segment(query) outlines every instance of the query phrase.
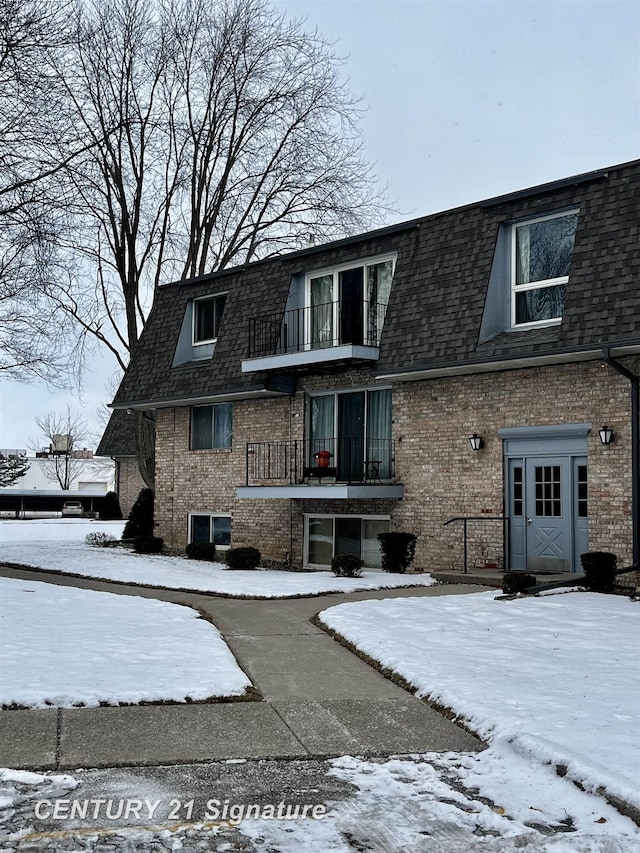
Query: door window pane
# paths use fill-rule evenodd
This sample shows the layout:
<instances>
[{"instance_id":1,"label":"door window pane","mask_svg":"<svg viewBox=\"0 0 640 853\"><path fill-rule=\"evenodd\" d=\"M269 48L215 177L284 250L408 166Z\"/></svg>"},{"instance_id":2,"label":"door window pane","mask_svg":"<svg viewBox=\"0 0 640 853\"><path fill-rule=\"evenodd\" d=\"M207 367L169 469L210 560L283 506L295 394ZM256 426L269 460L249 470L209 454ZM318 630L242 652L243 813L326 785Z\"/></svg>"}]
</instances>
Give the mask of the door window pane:
<instances>
[{"instance_id":1,"label":"door window pane","mask_svg":"<svg viewBox=\"0 0 640 853\"><path fill-rule=\"evenodd\" d=\"M338 479L350 482L360 482L362 478L364 455L365 392L354 392L338 395Z\"/></svg>"},{"instance_id":2,"label":"door window pane","mask_svg":"<svg viewBox=\"0 0 640 853\"><path fill-rule=\"evenodd\" d=\"M330 565L333 554L333 518L308 518L308 562L312 564L321 565Z\"/></svg>"},{"instance_id":3,"label":"door window pane","mask_svg":"<svg viewBox=\"0 0 640 853\"><path fill-rule=\"evenodd\" d=\"M351 554L357 556L361 556L361 519L358 517L339 517L335 519L335 555Z\"/></svg>"},{"instance_id":4,"label":"door window pane","mask_svg":"<svg viewBox=\"0 0 640 853\"><path fill-rule=\"evenodd\" d=\"M561 499L560 466L535 466L535 494L536 516L541 517L561 517Z\"/></svg>"},{"instance_id":5,"label":"door window pane","mask_svg":"<svg viewBox=\"0 0 640 853\"><path fill-rule=\"evenodd\" d=\"M389 531L389 519L363 519L362 534L362 557L365 567L370 568L381 568L382 562L380 544L377 538L378 534Z\"/></svg>"},{"instance_id":6,"label":"door window pane","mask_svg":"<svg viewBox=\"0 0 640 853\"><path fill-rule=\"evenodd\" d=\"M513 515L522 515L522 465L516 465L513 469Z\"/></svg>"},{"instance_id":7,"label":"door window pane","mask_svg":"<svg viewBox=\"0 0 640 853\"><path fill-rule=\"evenodd\" d=\"M587 465L577 465L577 493L578 517L583 518L588 518L588 492L587 469Z\"/></svg>"},{"instance_id":8,"label":"door window pane","mask_svg":"<svg viewBox=\"0 0 640 853\"><path fill-rule=\"evenodd\" d=\"M363 344L363 266L339 272L340 290L340 344Z\"/></svg>"}]
</instances>

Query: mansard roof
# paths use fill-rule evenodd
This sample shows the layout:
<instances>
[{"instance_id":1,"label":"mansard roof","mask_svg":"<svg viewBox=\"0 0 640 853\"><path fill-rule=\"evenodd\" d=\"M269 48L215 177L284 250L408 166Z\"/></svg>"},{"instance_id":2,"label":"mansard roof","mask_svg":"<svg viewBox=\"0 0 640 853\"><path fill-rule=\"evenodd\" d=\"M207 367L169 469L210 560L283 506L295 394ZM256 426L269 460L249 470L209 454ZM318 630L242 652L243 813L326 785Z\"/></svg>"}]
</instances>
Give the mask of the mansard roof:
<instances>
[{"instance_id":1,"label":"mansard roof","mask_svg":"<svg viewBox=\"0 0 640 853\"><path fill-rule=\"evenodd\" d=\"M241 363L249 351L249 319L284 310L293 275L391 252L397 255L394 279L374 375L391 376L420 371L463 371L478 365L495 366L546 357L571 360L606 347L640 349L640 160L420 218L342 240L161 287L135 353L114 401L116 407L156 405L268 393L268 376L241 372ZM561 323L554 326L480 334L488 304L489 282L501 226L521 219L569 209L579 209L578 225ZM173 366L178 338L188 304L196 298L227 292L224 314L213 357Z\"/></svg>"}]
</instances>

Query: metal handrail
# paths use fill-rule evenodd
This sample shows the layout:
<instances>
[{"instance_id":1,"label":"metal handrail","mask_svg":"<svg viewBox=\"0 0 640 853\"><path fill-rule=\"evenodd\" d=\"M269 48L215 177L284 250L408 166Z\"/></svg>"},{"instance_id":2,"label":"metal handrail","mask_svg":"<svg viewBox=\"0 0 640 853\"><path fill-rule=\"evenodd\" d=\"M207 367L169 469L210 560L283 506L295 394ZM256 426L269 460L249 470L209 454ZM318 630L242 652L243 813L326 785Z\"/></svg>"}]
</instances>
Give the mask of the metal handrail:
<instances>
[{"instance_id":1,"label":"metal handrail","mask_svg":"<svg viewBox=\"0 0 640 853\"><path fill-rule=\"evenodd\" d=\"M463 521L463 548L464 560L463 573L468 575L468 521L495 521L499 520L503 521L503 549L506 556L509 536L509 518L505 516L473 516L457 517L451 518L444 522L442 526L447 526L455 522Z\"/></svg>"},{"instance_id":2,"label":"metal handrail","mask_svg":"<svg viewBox=\"0 0 640 853\"><path fill-rule=\"evenodd\" d=\"M299 484L309 477L317 477L323 471L327 472L325 476L334 478L339 482L354 484L369 484L395 481L395 441L390 439L340 437L273 442L248 442L245 447L246 465L246 486L252 482L273 481L289 484Z\"/></svg>"},{"instance_id":3,"label":"metal handrail","mask_svg":"<svg viewBox=\"0 0 640 853\"><path fill-rule=\"evenodd\" d=\"M370 302L360 299L346 299L272 313L249 319L249 358L263 357L339 346L345 344L352 344L378 347L387 309L387 303Z\"/></svg>"}]
</instances>

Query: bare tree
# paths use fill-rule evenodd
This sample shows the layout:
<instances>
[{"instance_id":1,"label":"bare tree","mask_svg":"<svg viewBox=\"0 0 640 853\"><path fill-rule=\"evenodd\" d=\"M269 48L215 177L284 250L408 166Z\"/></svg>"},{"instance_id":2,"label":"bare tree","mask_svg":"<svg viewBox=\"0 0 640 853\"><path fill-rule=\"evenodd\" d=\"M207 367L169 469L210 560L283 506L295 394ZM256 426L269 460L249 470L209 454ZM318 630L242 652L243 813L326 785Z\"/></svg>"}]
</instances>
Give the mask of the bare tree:
<instances>
[{"instance_id":1,"label":"bare tree","mask_svg":"<svg viewBox=\"0 0 640 853\"><path fill-rule=\"evenodd\" d=\"M26 455L22 454L5 456L0 452L0 487L5 487L13 485L28 472L30 465L27 460Z\"/></svg>"},{"instance_id":2,"label":"bare tree","mask_svg":"<svg viewBox=\"0 0 640 853\"><path fill-rule=\"evenodd\" d=\"M0 0L0 227L0 377L25 380L35 376L54 384L65 384L67 368L78 348L79 339L69 319L48 296L55 291L63 257L57 245L62 232L61 212L64 195L60 178L71 157L86 146L65 119L67 112L60 107L61 88L48 59L64 49L67 42L65 4L39 0ZM60 159L60 145L67 147L66 159Z\"/></svg>"},{"instance_id":3,"label":"bare tree","mask_svg":"<svg viewBox=\"0 0 640 853\"><path fill-rule=\"evenodd\" d=\"M83 446L88 434L88 427L83 417L68 406L63 414L52 412L36 419L36 423L40 431L39 442L32 442L32 450L46 451L47 455L42 457L42 469L45 476L64 490L72 489L85 467L85 460L74 453Z\"/></svg>"},{"instance_id":4,"label":"bare tree","mask_svg":"<svg viewBox=\"0 0 640 853\"><path fill-rule=\"evenodd\" d=\"M39 288L56 316L61 311L76 324L82 343L93 340L110 352L123 371L137 342L157 286L307 245L310 232L319 240L345 236L376 224L388 211L361 150L358 104L341 80L342 61L323 37L273 10L262 0L73 0L73 43L47 50L47 67L54 70L56 105L65 133L55 134L53 149L64 178L55 218L56 278L53 288L48 280ZM153 488L153 416L137 418L140 471Z\"/></svg>"}]
</instances>

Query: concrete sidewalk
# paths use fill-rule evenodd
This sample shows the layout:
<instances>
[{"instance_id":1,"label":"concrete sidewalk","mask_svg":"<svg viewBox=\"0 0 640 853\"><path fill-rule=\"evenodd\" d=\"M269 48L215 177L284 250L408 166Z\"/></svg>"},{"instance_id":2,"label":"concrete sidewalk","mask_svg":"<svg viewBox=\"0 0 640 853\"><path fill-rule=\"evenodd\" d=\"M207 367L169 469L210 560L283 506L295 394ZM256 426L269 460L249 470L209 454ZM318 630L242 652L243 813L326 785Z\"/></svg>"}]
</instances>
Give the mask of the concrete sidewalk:
<instances>
[{"instance_id":1,"label":"concrete sidewalk","mask_svg":"<svg viewBox=\"0 0 640 853\"><path fill-rule=\"evenodd\" d=\"M0 765L16 768L60 769L192 763L229 759L321 758L349 754L372 756L431 751L471 751L483 749L481 742L376 672L309 621L317 612L344 602L376 598L461 594L473 591L470 586L425 587L284 600L241 600L146 589L1 567L0 575L165 600L200 608L218 628L265 701L41 710L9 710L0 712Z\"/></svg>"}]
</instances>

